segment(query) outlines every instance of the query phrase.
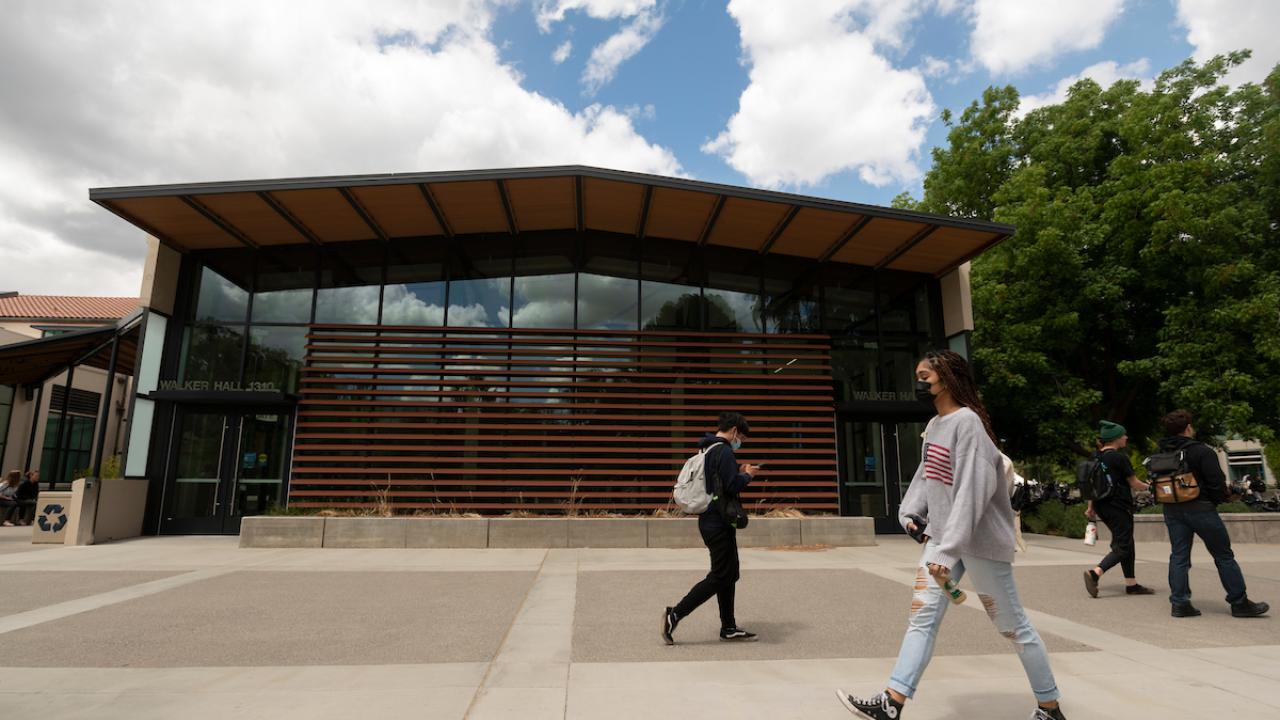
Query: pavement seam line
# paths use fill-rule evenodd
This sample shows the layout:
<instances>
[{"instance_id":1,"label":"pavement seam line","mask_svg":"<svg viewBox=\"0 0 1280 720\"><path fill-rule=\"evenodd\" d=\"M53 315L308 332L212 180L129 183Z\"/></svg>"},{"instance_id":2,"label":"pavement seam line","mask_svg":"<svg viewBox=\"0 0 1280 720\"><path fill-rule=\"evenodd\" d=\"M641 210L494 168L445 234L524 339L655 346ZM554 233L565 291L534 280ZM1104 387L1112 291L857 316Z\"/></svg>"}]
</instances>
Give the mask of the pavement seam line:
<instances>
[{"instance_id":1,"label":"pavement seam line","mask_svg":"<svg viewBox=\"0 0 1280 720\"><path fill-rule=\"evenodd\" d=\"M501 654L502 649L505 645L529 598L537 584L538 579L542 574L551 551L550 549L545 549L537 571L524 596L520 605L516 610L509 625L500 642L497 650L486 666L485 672L480 681L466 710L463 715L464 720L471 715L477 701L482 694L493 671L494 665Z\"/></svg>"},{"instance_id":2,"label":"pavement seam line","mask_svg":"<svg viewBox=\"0 0 1280 720\"><path fill-rule=\"evenodd\" d=\"M240 564L209 567L161 578L38 608L0 618L0 635L18 630L53 621L127 601L156 594L197 582L229 574L266 563L278 555L281 551L273 551L268 555L253 561Z\"/></svg>"},{"instance_id":3,"label":"pavement seam line","mask_svg":"<svg viewBox=\"0 0 1280 720\"><path fill-rule=\"evenodd\" d=\"M235 572L238 568L210 568L180 574L85 597L63 602L0 618L0 634L11 632L127 601L152 595L203 580Z\"/></svg>"}]
</instances>

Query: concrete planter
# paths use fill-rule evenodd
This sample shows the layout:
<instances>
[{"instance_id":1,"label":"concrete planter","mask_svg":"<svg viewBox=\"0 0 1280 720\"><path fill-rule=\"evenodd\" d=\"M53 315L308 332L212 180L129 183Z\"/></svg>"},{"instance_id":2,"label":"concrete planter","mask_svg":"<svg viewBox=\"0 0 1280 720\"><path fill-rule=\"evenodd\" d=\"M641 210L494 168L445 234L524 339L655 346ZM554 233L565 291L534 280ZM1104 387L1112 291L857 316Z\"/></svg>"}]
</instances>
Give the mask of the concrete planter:
<instances>
[{"instance_id":1,"label":"concrete planter","mask_svg":"<svg viewBox=\"0 0 1280 720\"><path fill-rule=\"evenodd\" d=\"M323 548L323 542L326 518L322 517L269 516L245 517L241 524L240 539L240 548Z\"/></svg>"},{"instance_id":2,"label":"concrete planter","mask_svg":"<svg viewBox=\"0 0 1280 720\"><path fill-rule=\"evenodd\" d=\"M1259 543L1280 544L1280 513L1223 513L1221 517L1233 543ZM1141 515L1135 515L1135 542L1169 542L1168 534L1162 514ZM1110 543L1110 532L1103 523L1098 522L1099 544Z\"/></svg>"},{"instance_id":3,"label":"concrete planter","mask_svg":"<svg viewBox=\"0 0 1280 720\"><path fill-rule=\"evenodd\" d=\"M648 539L648 520L641 518L573 518L568 520L568 546L578 548L626 548L647 547Z\"/></svg>"},{"instance_id":4,"label":"concrete planter","mask_svg":"<svg viewBox=\"0 0 1280 720\"><path fill-rule=\"evenodd\" d=\"M240 539L240 547L380 548L699 548L703 546L695 518L563 518L333 517L261 516L243 518ZM860 517L808 517L804 518L752 518L748 527L738 533L740 547L771 547L787 545L822 544L837 546L875 546L873 519Z\"/></svg>"},{"instance_id":5,"label":"concrete planter","mask_svg":"<svg viewBox=\"0 0 1280 720\"><path fill-rule=\"evenodd\" d=\"M702 547L703 543L697 525L697 518L651 518L646 520L648 534L646 547L655 548L683 548Z\"/></svg>"},{"instance_id":6,"label":"concrete planter","mask_svg":"<svg viewBox=\"0 0 1280 720\"><path fill-rule=\"evenodd\" d=\"M489 520L489 548L564 548L569 546L569 518L494 518Z\"/></svg>"},{"instance_id":7,"label":"concrete planter","mask_svg":"<svg viewBox=\"0 0 1280 720\"><path fill-rule=\"evenodd\" d=\"M406 534L405 547L410 548L488 548L489 521L484 518L453 518L411 517L405 519Z\"/></svg>"},{"instance_id":8,"label":"concrete planter","mask_svg":"<svg viewBox=\"0 0 1280 720\"><path fill-rule=\"evenodd\" d=\"M344 518L332 517L325 519L323 547L331 548L406 548L407 518L361 517Z\"/></svg>"}]
</instances>

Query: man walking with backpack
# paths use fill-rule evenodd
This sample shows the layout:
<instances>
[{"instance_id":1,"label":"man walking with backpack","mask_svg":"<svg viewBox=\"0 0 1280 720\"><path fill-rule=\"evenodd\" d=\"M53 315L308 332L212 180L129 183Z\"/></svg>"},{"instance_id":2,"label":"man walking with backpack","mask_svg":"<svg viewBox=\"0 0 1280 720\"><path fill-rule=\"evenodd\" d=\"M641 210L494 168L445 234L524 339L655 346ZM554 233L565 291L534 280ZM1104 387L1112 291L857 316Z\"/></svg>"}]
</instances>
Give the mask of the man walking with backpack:
<instances>
[{"instance_id":1,"label":"man walking with backpack","mask_svg":"<svg viewBox=\"0 0 1280 720\"><path fill-rule=\"evenodd\" d=\"M1268 603L1248 600L1244 576L1232 552L1229 534L1215 506L1228 500L1226 481L1215 453L1205 444L1195 440L1191 414L1185 410L1176 410L1163 417L1161 423L1167 436L1160 441L1157 453L1147 460L1146 464L1156 489L1155 496L1163 505L1164 517L1171 543L1169 574L1171 613L1173 617L1192 617L1202 615L1191 603L1189 576L1193 538L1198 535L1214 559L1233 617L1259 617L1270 611ZM1177 468L1166 474L1157 468ZM1188 482L1187 474L1193 476L1193 482Z\"/></svg>"},{"instance_id":2,"label":"man walking with backpack","mask_svg":"<svg viewBox=\"0 0 1280 720\"><path fill-rule=\"evenodd\" d=\"M1103 473L1107 479L1105 492L1098 493L1097 483L1091 483L1092 493L1084 514L1091 520L1101 520L1111 532L1110 551L1097 566L1084 572L1085 587L1091 597L1098 598L1098 584L1102 575L1117 564L1121 565L1125 580L1127 595L1152 595L1155 591L1136 582L1135 568L1134 523L1134 504L1132 490L1145 490L1149 487L1137 478L1129 458L1121 450L1127 446L1127 431L1122 425L1104 420L1100 424L1098 439L1100 448L1090 463L1098 463L1097 467L1090 465L1091 475Z\"/></svg>"},{"instance_id":3,"label":"man walking with backpack","mask_svg":"<svg viewBox=\"0 0 1280 720\"><path fill-rule=\"evenodd\" d=\"M745 489L759 470L758 465L738 465L734 453L750 433L750 427L746 419L738 412L724 412L719 417L717 434L705 436L699 446L703 459L707 494L711 496L710 504L698 516L699 532L710 554L710 571L704 579L698 582L676 606L664 608L661 636L666 645L674 645L673 633L680 621L713 596L717 597L721 621L720 640L738 642L756 640L756 635L738 627L734 615L735 585L739 578L739 561L735 527L724 517L723 510L726 498L737 495Z\"/></svg>"}]
</instances>

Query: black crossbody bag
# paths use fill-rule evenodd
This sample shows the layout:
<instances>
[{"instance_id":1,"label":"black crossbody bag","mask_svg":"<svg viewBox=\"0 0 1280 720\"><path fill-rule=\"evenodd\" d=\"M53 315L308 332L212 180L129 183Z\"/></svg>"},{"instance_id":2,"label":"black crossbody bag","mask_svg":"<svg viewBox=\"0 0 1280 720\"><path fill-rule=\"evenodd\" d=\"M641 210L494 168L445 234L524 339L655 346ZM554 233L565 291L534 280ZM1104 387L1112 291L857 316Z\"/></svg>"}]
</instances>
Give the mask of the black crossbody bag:
<instances>
[{"instance_id":1,"label":"black crossbody bag","mask_svg":"<svg viewBox=\"0 0 1280 720\"><path fill-rule=\"evenodd\" d=\"M715 472L716 490L713 497L713 502L720 509L721 517L732 527L739 530L747 527L749 519L738 495L724 492L724 483L718 472Z\"/></svg>"}]
</instances>

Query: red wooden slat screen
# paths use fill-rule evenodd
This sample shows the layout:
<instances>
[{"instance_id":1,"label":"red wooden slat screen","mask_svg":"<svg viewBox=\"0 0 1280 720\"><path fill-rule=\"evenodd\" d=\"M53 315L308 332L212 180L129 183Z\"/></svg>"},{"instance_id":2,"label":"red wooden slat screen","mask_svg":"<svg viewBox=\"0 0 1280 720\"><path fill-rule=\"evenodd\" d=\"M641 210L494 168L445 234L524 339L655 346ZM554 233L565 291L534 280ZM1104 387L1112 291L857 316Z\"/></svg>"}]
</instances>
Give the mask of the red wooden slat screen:
<instances>
[{"instance_id":1,"label":"red wooden slat screen","mask_svg":"<svg viewBox=\"0 0 1280 720\"><path fill-rule=\"evenodd\" d=\"M567 509L641 512L669 507L669 490L683 462L723 410L741 410L753 424L753 435L738 454L742 461L767 461L766 471L744 496L744 503L761 511L781 506L822 512L837 510L837 466L829 340L821 335L712 334L687 332L526 330L385 326L313 325L308 336L289 500L294 507L364 508L385 504L397 510L563 513Z\"/></svg>"}]
</instances>

